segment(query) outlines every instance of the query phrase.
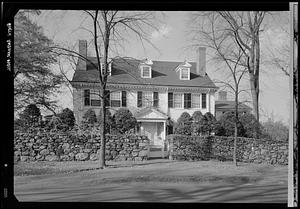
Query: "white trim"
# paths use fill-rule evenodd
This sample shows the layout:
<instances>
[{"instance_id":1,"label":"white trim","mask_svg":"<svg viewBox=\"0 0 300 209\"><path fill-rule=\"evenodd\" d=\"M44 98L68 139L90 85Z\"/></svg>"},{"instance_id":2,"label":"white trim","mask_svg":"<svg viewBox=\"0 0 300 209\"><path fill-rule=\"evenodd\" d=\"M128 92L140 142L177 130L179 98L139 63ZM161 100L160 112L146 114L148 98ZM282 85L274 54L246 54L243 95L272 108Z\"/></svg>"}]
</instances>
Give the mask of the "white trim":
<instances>
[{"instance_id":1,"label":"white trim","mask_svg":"<svg viewBox=\"0 0 300 209\"><path fill-rule=\"evenodd\" d=\"M141 75L142 78L152 78L152 70L151 66L145 65L140 65ZM145 67L149 69L149 76L145 76L143 75L144 69Z\"/></svg>"},{"instance_id":2,"label":"white trim","mask_svg":"<svg viewBox=\"0 0 300 209\"><path fill-rule=\"evenodd\" d=\"M190 80L190 68L186 67L180 67L180 80ZM182 78L182 72L183 70L187 70L188 72L188 78Z\"/></svg>"}]
</instances>

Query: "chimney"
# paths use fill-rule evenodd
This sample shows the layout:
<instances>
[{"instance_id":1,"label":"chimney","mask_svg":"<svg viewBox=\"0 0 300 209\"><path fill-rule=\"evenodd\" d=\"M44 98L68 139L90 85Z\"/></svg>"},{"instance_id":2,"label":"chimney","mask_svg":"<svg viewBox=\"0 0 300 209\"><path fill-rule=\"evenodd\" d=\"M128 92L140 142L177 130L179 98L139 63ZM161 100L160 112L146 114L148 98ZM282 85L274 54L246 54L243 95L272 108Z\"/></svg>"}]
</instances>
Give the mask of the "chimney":
<instances>
[{"instance_id":1,"label":"chimney","mask_svg":"<svg viewBox=\"0 0 300 209\"><path fill-rule=\"evenodd\" d=\"M85 40L79 40L79 54L84 57L86 58L87 56L87 41ZM86 60L83 59L79 57L78 60L78 65L77 69L80 70L87 70L87 67Z\"/></svg>"},{"instance_id":2,"label":"chimney","mask_svg":"<svg viewBox=\"0 0 300 209\"><path fill-rule=\"evenodd\" d=\"M197 56L196 60L197 64L196 69L196 73L201 76L205 76L206 72L206 48L204 47L199 47L197 50Z\"/></svg>"},{"instance_id":3,"label":"chimney","mask_svg":"<svg viewBox=\"0 0 300 209\"><path fill-rule=\"evenodd\" d=\"M225 91L219 91L219 101L227 101L227 92Z\"/></svg>"}]
</instances>

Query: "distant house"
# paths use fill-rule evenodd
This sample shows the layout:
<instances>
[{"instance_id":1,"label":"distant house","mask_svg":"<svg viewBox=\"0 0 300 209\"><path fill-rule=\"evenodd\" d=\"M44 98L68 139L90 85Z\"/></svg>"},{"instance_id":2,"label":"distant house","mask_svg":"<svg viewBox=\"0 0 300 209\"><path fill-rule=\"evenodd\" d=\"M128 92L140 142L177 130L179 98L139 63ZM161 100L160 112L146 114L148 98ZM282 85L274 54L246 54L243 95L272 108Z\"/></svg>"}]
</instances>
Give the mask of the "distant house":
<instances>
[{"instance_id":1,"label":"distant house","mask_svg":"<svg viewBox=\"0 0 300 209\"><path fill-rule=\"evenodd\" d=\"M152 144L157 145L162 144L165 139L168 124L170 120L175 122L183 112L187 112L192 115L196 111L200 111L204 114L207 112L215 113L215 93L218 88L212 81L206 72L206 49L202 47L197 50L198 56L196 62L182 62L158 61L147 59L141 60L125 58L119 58L113 59L109 67L110 71L110 75L108 76L107 89L110 93L107 103L108 107L113 115L117 109L124 107L128 108L134 115L139 123L139 132L148 136ZM88 109L93 109L98 116L101 105L99 94L99 85L98 81L99 73L95 67L96 57L87 57L87 42L84 40L79 40L79 54L88 58L92 62L87 62L79 58L72 81L73 93L73 109L77 124L81 122L83 116Z\"/></svg>"},{"instance_id":2,"label":"distant house","mask_svg":"<svg viewBox=\"0 0 300 209\"><path fill-rule=\"evenodd\" d=\"M228 101L227 98L227 92L225 91L219 91L218 94L218 100L215 101L215 116L217 120L225 113L228 112L234 112L235 110L235 101ZM244 104L239 104L238 109L239 112L242 113L251 112L252 108Z\"/></svg>"}]
</instances>

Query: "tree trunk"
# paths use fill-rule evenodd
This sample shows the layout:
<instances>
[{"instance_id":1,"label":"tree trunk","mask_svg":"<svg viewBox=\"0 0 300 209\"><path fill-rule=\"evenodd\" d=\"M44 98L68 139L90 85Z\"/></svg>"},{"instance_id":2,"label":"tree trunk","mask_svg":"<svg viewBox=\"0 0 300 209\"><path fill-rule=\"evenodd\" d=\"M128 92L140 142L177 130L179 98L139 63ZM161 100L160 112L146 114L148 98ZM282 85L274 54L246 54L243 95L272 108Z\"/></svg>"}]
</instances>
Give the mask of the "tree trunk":
<instances>
[{"instance_id":1,"label":"tree trunk","mask_svg":"<svg viewBox=\"0 0 300 209\"><path fill-rule=\"evenodd\" d=\"M250 79L250 85L251 93L252 97L253 111L255 118L257 121L258 124L259 122L259 89L258 82L256 81L254 77L256 77L251 73L249 73ZM259 127L257 124L255 130L254 136L255 134L255 138L259 138Z\"/></svg>"},{"instance_id":2,"label":"tree trunk","mask_svg":"<svg viewBox=\"0 0 300 209\"><path fill-rule=\"evenodd\" d=\"M238 87L236 87L235 98L235 123L234 140L234 146L233 157L233 161L235 165L236 167L237 165L237 158L236 154L237 150L237 145L238 129Z\"/></svg>"},{"instance_id":3,"label":"tree trunk","mask_svg":"<svg viewBox=\"0 0 300 209\"><path fill-rule=\"evenodd\" d=\"M101 97L100 98L102 106L100 112L101 110L101 116L100 121L101 119L100 128L101 141L100 154L100 168L102 169L106 167L105 158L105 154L106 138L105 134L106 116L106 104L104 94L105 96L105 90L102 88L100 92Z\"/></svg>"}]
</instances>

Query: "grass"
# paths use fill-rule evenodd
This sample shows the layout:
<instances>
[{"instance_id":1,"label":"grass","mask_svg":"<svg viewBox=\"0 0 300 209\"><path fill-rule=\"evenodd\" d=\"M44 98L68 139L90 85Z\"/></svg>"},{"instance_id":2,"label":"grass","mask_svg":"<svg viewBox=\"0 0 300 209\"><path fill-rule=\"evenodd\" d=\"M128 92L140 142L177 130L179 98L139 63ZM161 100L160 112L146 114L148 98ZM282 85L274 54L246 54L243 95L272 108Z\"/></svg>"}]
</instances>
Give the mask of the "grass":
<instances>
[{"instance_id":1,"label":"grass","mask_svg":"<svg viewBox=\"0 0 300 209\"><path fill-rule=\"evenodd\" d=\"M14 182L15 194L20 201L131 201L161 202L186 201L195 202L199 201L222 202L286 202L287 198L287 176L288 170L287 166L276 166L264 164L259 164L239 163L238 168L231 162L207 161L188 162L186 161L174 161L163 159L158 159L154 160L142 161L134 162L130 161L120 162L107 162L108 167L104 169L99 169L99 161L49 162L38 162L30 163L20 162L15 165L15 173Z\"/></svg>"},{"instance_id":2,"label":"grass","mask_svg":"<svg viewBox=\"0 0 300 209\"><path fill-rule=\"evenodd\" d=\"M81 175L101 175L96 178L98 183L113 183L136 182L185 182L189 183L196 182L208 182L221 181L229 183L239 183L255 182L261 179L265 174L271 170L287 171L287 166L275 166L263 164L259 164L239 163L239 167L235 167L232 162L206 161L191 162L181 161L172 161L164 159L156 159L158 160L140 161L128 161L120 162L108 161L106 169L99 169L99 161L81 161L59 162L18 162L14 167L14 176L20 176L43 175L60 174L82 172L84 173ZM122 172L121 176L119 172Z\"/></svg>"}]
</instances>

